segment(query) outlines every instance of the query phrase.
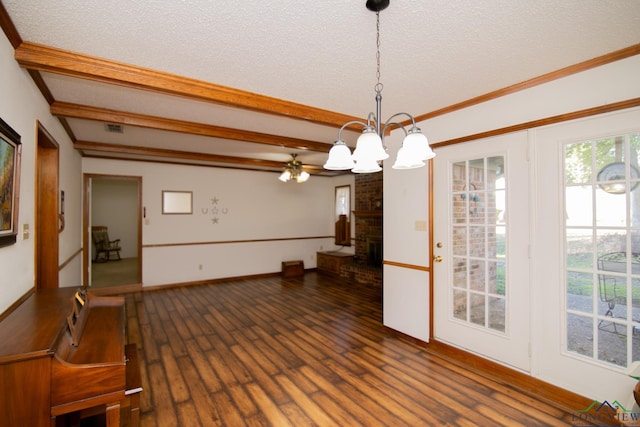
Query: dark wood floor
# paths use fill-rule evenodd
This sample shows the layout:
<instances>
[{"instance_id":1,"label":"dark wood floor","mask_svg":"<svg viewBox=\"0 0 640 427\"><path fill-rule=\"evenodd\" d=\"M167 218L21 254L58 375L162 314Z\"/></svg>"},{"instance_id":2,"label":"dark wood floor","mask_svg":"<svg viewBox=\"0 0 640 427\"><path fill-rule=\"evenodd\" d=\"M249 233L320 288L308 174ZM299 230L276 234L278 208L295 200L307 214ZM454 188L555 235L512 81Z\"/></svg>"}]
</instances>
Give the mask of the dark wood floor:
<instances>
[{"instance_id":1,"label":"dark wood floor","mask_svg":"<svg viewBox=\"0 0 640 427\"><path fill-rule=\"evenodd\" d=\"M275 277L129 294L126 298L128 318L128 340L139 346L144 390L142 394L142 426L417 426L456 425L461 426L572 425L572 415L526 393L519 392L502 381L495 381L426 350L424 344L416 343L383 327L381 309L381 289L329 279L315 273L306 273L304 278L284 279Z\"/></svg>"}]
</instances>

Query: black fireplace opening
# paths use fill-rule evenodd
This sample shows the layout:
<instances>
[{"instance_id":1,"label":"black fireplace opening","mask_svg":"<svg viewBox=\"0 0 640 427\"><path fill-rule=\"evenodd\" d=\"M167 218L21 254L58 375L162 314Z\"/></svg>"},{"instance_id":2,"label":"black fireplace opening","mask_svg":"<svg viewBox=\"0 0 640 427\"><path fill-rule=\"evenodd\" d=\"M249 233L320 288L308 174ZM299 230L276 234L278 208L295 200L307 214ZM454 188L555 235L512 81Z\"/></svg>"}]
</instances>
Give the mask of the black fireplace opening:
<instances>
[{"instance_id":1,"label":"black fireplace opening","mask_svg":"<svg viewBox=\"0 0 640 427\"><path fill-rule=\"evenodd\" d=\"M366 241L365 250L366 248L366 263L371 266L379 267L382 266L383 258L383 251L382 236L367 236Z\"/></svg>"}]
</instances>

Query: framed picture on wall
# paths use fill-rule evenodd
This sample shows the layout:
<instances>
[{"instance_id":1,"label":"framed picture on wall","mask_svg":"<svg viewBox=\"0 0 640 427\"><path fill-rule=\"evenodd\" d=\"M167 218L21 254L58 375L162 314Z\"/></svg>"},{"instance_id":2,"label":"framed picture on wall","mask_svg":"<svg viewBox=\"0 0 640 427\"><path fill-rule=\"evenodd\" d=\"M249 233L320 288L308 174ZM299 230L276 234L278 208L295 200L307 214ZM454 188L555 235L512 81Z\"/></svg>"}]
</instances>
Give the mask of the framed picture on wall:
<instances>
[{"instance_id":1,"label":"framed picture on wall","mask_svg":"<svg viewBox=\"0 0 640 427\"><path fill-rule=\"evenodd\" d=\"M10 245L16 243L18 228L19 187L20 175L20 162L21 148L20 135L15 132L4 120L0 119L0 247Z\"/></svg>"},{"instance_id":2,"label":"framed picture on wall","mask_svg":"<svg viewBox=\"0 0 640 427\"><path fill-rule=\"evenodd\" d=\"M162 191L162 214L192 214L192 191L166 191Z\"/></svg>"}]
</instances>

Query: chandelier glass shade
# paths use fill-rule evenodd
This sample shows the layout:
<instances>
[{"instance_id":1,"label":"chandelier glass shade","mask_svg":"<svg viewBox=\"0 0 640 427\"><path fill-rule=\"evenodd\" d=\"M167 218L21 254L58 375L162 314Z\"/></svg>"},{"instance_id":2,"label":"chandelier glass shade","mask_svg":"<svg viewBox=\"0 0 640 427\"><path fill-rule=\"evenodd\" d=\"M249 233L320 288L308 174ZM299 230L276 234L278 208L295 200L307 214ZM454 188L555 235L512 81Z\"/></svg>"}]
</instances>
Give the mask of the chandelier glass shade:
<instances>
[{"instance_id":1,"label":"chandelier glass shade","mask_svg":"<svg viewBox=\"0 0 640 427\"><path fill-rule=\"evenodd\" d=\"M382 169L379 163L375 159L371 158L367 158L356 162L356 165L351 170L352 172L357 173L372 173L381 171Z\"/></svg>"},{"instance_id":2,"label":"chandelier glass shade","mask_svg":"<svg viewBox=\"0 0 640 427\"><path fill-rule=\"evenodd\" d=\"M302 170L302 163L296 159L297 154L292 154L292 159L286 165L283 171L278 179L283 182L287 182L293 180L298 183L304 183L309 179L310 175L308 172Z\"/></svg>"},{"instance_id":3,"label":"chandelier glass shade","mask_svg":"<svg viewBox=\"0 0 640 427\"><path fill-rule=\"evenodd\" d=\"M369 113L367 122L353 121L344 124L340 129L338 137L330 151L324 168L331 170L350 170L355 173L370 173L377 172L382 170L379 163L389 157L384 144L384 137L387 127L398 127L404 131L405 137L392 168L397 169L411 169L425 166L424 161L433 158L435 154L430 147L427 138L416 125L414 117L406 113L397 113L390 117L383 125L380 120L383 85L380 81L380 22L379 17L380 11L386 8L389 4L389 0L367 0L366 7L370 10L376 12L377 48L377 83L375 87L376 97L376 113ZM362 133L358 138L355 149L352 156L348 147L341 136L343 129L354 124L363 125ZM402 115L410 119L412 126L408 132L400 123L391 121L396 117Z\"/></svg>"},{"instance_id":4,"label":"chandelier glass shade","mask_svg":"<svg viewBox=\"0 0 640 427\"><path fill-rule=\"evenodd\" d=\"M355 162L372 160L379 161L385 160L389 157L388 153L384 149L381 137L376 133L374 128L370 126L366 126L362 133L358 138L356 148L353 153L352 157Z\"/></svg>"},{"instance_id":5,"label":"chandelier glass shade","mask_svg":"<svg viewBox=\"0 0 640 427\"><path fill-rule=\"evenodd\" d=\"M399 150L397 156L396 161L392 167L395 169L410 169L425 166L424 161L434 157L435 155L429 146L427 138L420 130L420 129L414 126L407 134L403 142L402 146Z\"/></svg>"},{"instance_id":6,"label":"chandelier glass shade","mask_svg":"<svg viewBox=\"0 0 640 427\"><path fill-rule=\"evenodd\" d=\"M349 148L344 141L338 139L334 144L329 153L329 157L324 167L325 169L332 170L347 170L355 168L355 162L353 161L351 152Z\"/></svg>"}]
</instances>

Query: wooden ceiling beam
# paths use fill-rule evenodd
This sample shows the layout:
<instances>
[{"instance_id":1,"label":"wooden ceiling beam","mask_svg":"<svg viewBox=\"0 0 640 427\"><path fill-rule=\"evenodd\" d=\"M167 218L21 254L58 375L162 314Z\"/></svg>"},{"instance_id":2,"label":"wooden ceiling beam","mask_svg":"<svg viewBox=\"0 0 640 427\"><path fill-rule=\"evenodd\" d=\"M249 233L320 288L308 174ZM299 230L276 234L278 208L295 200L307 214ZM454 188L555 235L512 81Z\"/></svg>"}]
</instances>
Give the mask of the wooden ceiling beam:
<instances>
[{"instance_id":1,"label":"wooden ceiling beam","mask_svg":"<svg viewBox=\"0 0 640 427\"><path fill-rule=\"evenodd\" d=\"M174 150L113 144L84 141L78 141L73 144L75 149L83 153L85 157L115 158L119 155L147 157L154 160L142 159L142 161L159 161L171 163L206 166L224 164L231 165L236 168L263 171L275 171L279 172L285 167L285 162L230 156ZM333 171L325 170L322 166L305 164L301 168L313 175L333 176L348 173L348 171Z\"/></svg>"},{"instance_id":2,"label":"wooden ceiling beam","mask_svg":"<svg viewBox=\"0 0 640 427\"><path fill-rule=\"evenodd\" d=\"M367 121L360 118L254 93L154 70L108 60L28 42L22 42L15 50L15 57L20 66L32 70L42 71L127 87L183 97L258 112L286 117L334 127L341 127L344 123L354 120Z\"/></svg>"},{"instance_id":3,"label":"wooden ceiling beam","mask_svg":"<svg viewBox=\"0 0 640 427\"><path fill-rule=\"evenodd\" d=\"M51 104L50 110L54 116L61 117L83 119L155 129L239 141L321 152L327 152L331 149L332 144L318 142L256 132L185 121L152 116L69 103L56 101Z\"/></svg>"},{"instance_id":4,"label":"wooden ceiling beam","mask_svg":"<svg viewBox=\"0 0 640 427\"><path fill-rule=\"evenodd\" d=\"M74 143L74 148L83 152L87 151L114 154L121 154L171 159L173 160L178 159L205 162L239 164L252 167L275 168L282 168L286 165L284 162L229 156L184 151L134 146L125 146L117 144L102 143L85 141L78 141Z\"/></svg>"}]
</instances>

